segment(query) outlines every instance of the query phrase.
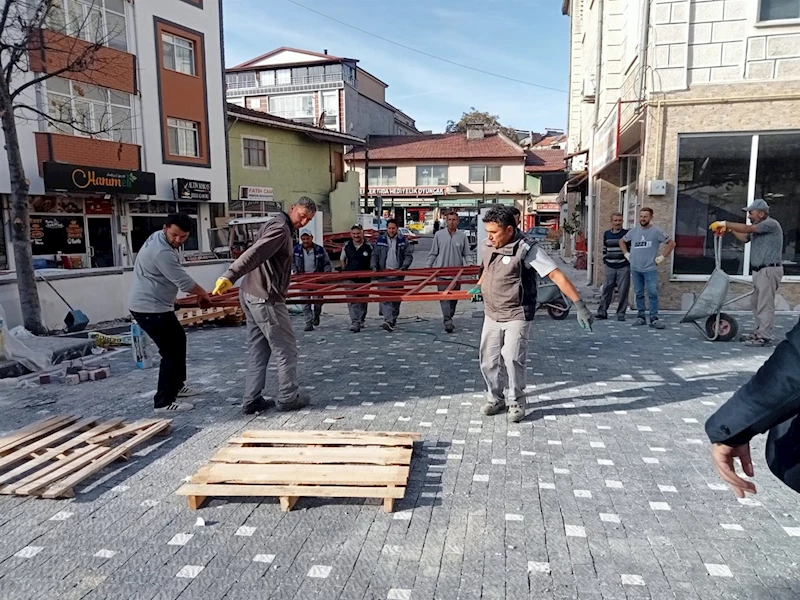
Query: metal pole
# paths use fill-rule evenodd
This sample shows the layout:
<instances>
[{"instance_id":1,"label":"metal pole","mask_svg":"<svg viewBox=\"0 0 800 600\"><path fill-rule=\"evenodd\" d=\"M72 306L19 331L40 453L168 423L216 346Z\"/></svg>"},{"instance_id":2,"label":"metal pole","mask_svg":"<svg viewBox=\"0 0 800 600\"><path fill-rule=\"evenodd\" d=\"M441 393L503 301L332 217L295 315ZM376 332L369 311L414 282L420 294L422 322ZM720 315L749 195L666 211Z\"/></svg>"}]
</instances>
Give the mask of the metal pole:
<instances>
[{"instance_id":1,"label":"metal pole","mask_svg":"<svg viewBox=\"0 0 800 600\"><path fill-rule=\"evenodd\" d=\"M369 182L369 134L367 134L365 140L366 140L365 153L365 170L364 199L364 214L368 213Z\"/></svg>"}]
</instances>

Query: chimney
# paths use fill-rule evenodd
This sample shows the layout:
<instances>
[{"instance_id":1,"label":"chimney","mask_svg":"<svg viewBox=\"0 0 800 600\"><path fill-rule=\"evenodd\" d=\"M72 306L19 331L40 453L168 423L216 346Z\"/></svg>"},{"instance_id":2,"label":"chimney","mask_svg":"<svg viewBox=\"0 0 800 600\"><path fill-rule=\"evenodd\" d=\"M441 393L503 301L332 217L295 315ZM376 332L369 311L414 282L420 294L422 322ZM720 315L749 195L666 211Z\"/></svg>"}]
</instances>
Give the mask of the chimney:
<instances>
[{"instance_id":1,"label":"chimney","mask_svg":"<svg viewBox=\"0 0 800 600\"><path fill-rule=\"evenodd\" d=\"M473 139L483 139L485 136L484 124L479 122L468 122L466 126L466 136L468 140Z\"/></svg>"},{"instance_id":2,"label":"chimney","mask_svg":"<svg viewBox=\"0 0 800 600\"><path fill-rule=\"evenodd\" d=\"M324 49L323 51L325 55L328 55L328 49Z\"/></svg>"}]
</instances>

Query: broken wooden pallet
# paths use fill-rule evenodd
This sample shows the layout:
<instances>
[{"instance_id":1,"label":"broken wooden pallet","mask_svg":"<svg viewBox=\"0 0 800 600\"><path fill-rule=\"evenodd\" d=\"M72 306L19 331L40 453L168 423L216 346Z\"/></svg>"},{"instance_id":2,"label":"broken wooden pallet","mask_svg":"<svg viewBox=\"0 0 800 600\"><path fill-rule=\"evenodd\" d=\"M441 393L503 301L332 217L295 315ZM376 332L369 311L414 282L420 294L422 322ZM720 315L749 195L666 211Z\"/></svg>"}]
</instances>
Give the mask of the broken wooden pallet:
<instances>
[{"instance_id":1,"label":"broken wooden pallet","mask_svg":"<svg viewBox=\"0 0 800 600\"><path fill-rule=\"evenodd\" d=\"M103 420L98 417L81 418L73 415L61 415L47 418L0 437L0 494L28 495L49 498L74 497L74 487L119 458L129 459L132 449L154 436L168 434L171 421L163 419L149 419L127 424L120 418Z\"/></svg>"},{"instance_id":2,"label":"broken wooden pallet","mask_svg":"<svg viewBox=\"0 0 800 600\"><path fill-rule=\"evenodd\" d=\"M175 314L182 326L195 326L219 320L222 323L228 323L228 317L236 317L237 313L241 313L241 309L234 307L214 307L206 309L193 308L177 310Z\"/></svg>"},{"instance_id":3,"label":"broken wooden pallet","mask_svg":"<svg viewBox=\"0 0 800 600\"><path fill-rule=\"evenodd\" d=\"M208 497L278 496L283 511L290 511L300 496L331 497L383 498L385 512L392 512L395 499L403 497L409 474L414 441L421 440L420 434L405 432L319 431L287 431L253 430L233 438L210 459L176 494L188 496L190 509L194 510L200 507Z\"/></svg>"}]
</instances>

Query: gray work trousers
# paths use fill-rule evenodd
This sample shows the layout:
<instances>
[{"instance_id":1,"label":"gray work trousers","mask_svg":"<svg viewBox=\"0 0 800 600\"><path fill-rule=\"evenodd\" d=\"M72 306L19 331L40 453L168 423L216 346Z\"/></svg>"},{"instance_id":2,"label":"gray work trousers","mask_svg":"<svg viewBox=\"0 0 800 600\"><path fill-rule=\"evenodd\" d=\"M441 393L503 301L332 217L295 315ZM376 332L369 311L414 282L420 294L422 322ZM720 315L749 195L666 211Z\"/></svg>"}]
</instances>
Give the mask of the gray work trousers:
<instances>
[{"instance_id":1,"label":"gray work trousers","mask_svg":"<svg viewBox=\"0 0 800 600\"><path fill-rule=\"evenodd\" d=\"M488 403L497 404L504 404L507 398L513 403L517 403L524 407L525 401L527 347L531 322L519 320L504 322L497 322L485 315L481 337L479 354L481 371L487 386ZM503 379L503 370L505 370L508 386L508 394L506 394Z\"/></svg>"},{"instance_id":2,"label":"gray work trousers","mask_svg":"<svg viewBox=\"0 0 800 600\"><path fill-rule=\"evenodd\" d=\"M457 300L441 300L440 304L443 320L445 324L452 322L457 305ZM437 286L438 291L443 291L448 288L449 284L443 284ZM462 289L459 283L453 287L453 291Z\"/></svg>"},{"instance_id":3,"label":"gray work trousers","mask_svg":"<svg viewBox=\"0 0 800 600\"><path fill-rule=\"evenodd\" d=\"M394 325L400 313L401 302L380 302L379 307L380 313L383 317L385 322L388 322ZM382 281L395 281L402 280L404 277L387 277L379 280ZM386 288L387 291L396 290L399 288Z\"/></svg>"},{"instance_id":4,"label":"gray work trousers","mask_svg":"<svg viewBox=\"0 0 800 600\"><path fill-rule=\"evenodd\" d=\"M615 287L618 291L618 303L616 313L618 315L624 315L627 310L629 290L630 288L630 266L625 266L618 268L613 268L605 265L605 276L601 300L597 313L598 315L607 316L607 312L613 298Z\"/></svg>"},{"instance_id":5,"label":"gray work trousers","mask_svg":"<svg viewBox=\"0 0 800 600\"><path fill-rule=\"evenodd\" d=\"M313 325L315 318L319 320L322 310L322 304L307 304L303 306L303 313L306 325Z\"/></svg>"},{"instance_id":6,"label":"gray work trousers","mask_svg":"<svg viewBox=\"0 0 800 600\"><path fill-rule=\"evenodd\" d=\"M265 386L267 367L271 356L275 354L278 380L277 396L275 400L277 404L287 403L295 400L299 389L297 370L297 345L287 306L284 302L273 302L242 292L240 296L247 323L248 355L248 363L245 386L244 403L252 402L261 397Z\"/></svg>"},{"instance_id":7,"label":"gray work trousers","mask_svg":"<svg viewBox=\"0 0 800 600\"><path fill-rule=\"evenodd\" d=\"M754 314L756 326L755 335L761 339L771 340L774 335L775 305L775 296L785 270L781 267L766 267L752 273L752 279L754 287L754 293L751 297L751 308Z\"/></svg>"},{"instance_id":8,"label":"gray work trousers","mask_svg":"<svg viewBox=\"0 0 800 600\"><path fill-rule=\"evenodd\" d=\"M363 324L367 316L368 304L366 303L348 303L348 311L352 326L353 325L359 325ZM351 284L363 285L363 282L350 281Z\"/></svg>"}]
</instances>

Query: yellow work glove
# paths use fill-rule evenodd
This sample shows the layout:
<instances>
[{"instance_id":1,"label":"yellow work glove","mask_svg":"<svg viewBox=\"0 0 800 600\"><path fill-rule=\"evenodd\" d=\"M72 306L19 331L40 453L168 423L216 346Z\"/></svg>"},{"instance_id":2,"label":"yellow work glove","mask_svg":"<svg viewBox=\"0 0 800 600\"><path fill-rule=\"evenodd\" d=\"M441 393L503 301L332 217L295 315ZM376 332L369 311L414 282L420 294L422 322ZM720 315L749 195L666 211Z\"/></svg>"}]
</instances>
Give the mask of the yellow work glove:
<instances>
[{"instance_id":1,"label":"yellow work glove","mask_svg":"<svg viewBox=\"0 0 800 600\"><path fill-rule=\"evenodd\" d=\"M724 233L727 228L727 221L716 221L711 223L709 227L710 230L715 233Z\"/></svg>"},{"instance_id":2,"label":"yellow work glove","mask_svg":"<svg viewBox=\"0 0 800 600\"><path fill-rule=\"evenodd\" d=\"M224 277L217 278L217 280L214 288L211 295L219 295L223 294L228 291L233 287L233 283L228 279Z\"/></svg>"}]
</instances>

